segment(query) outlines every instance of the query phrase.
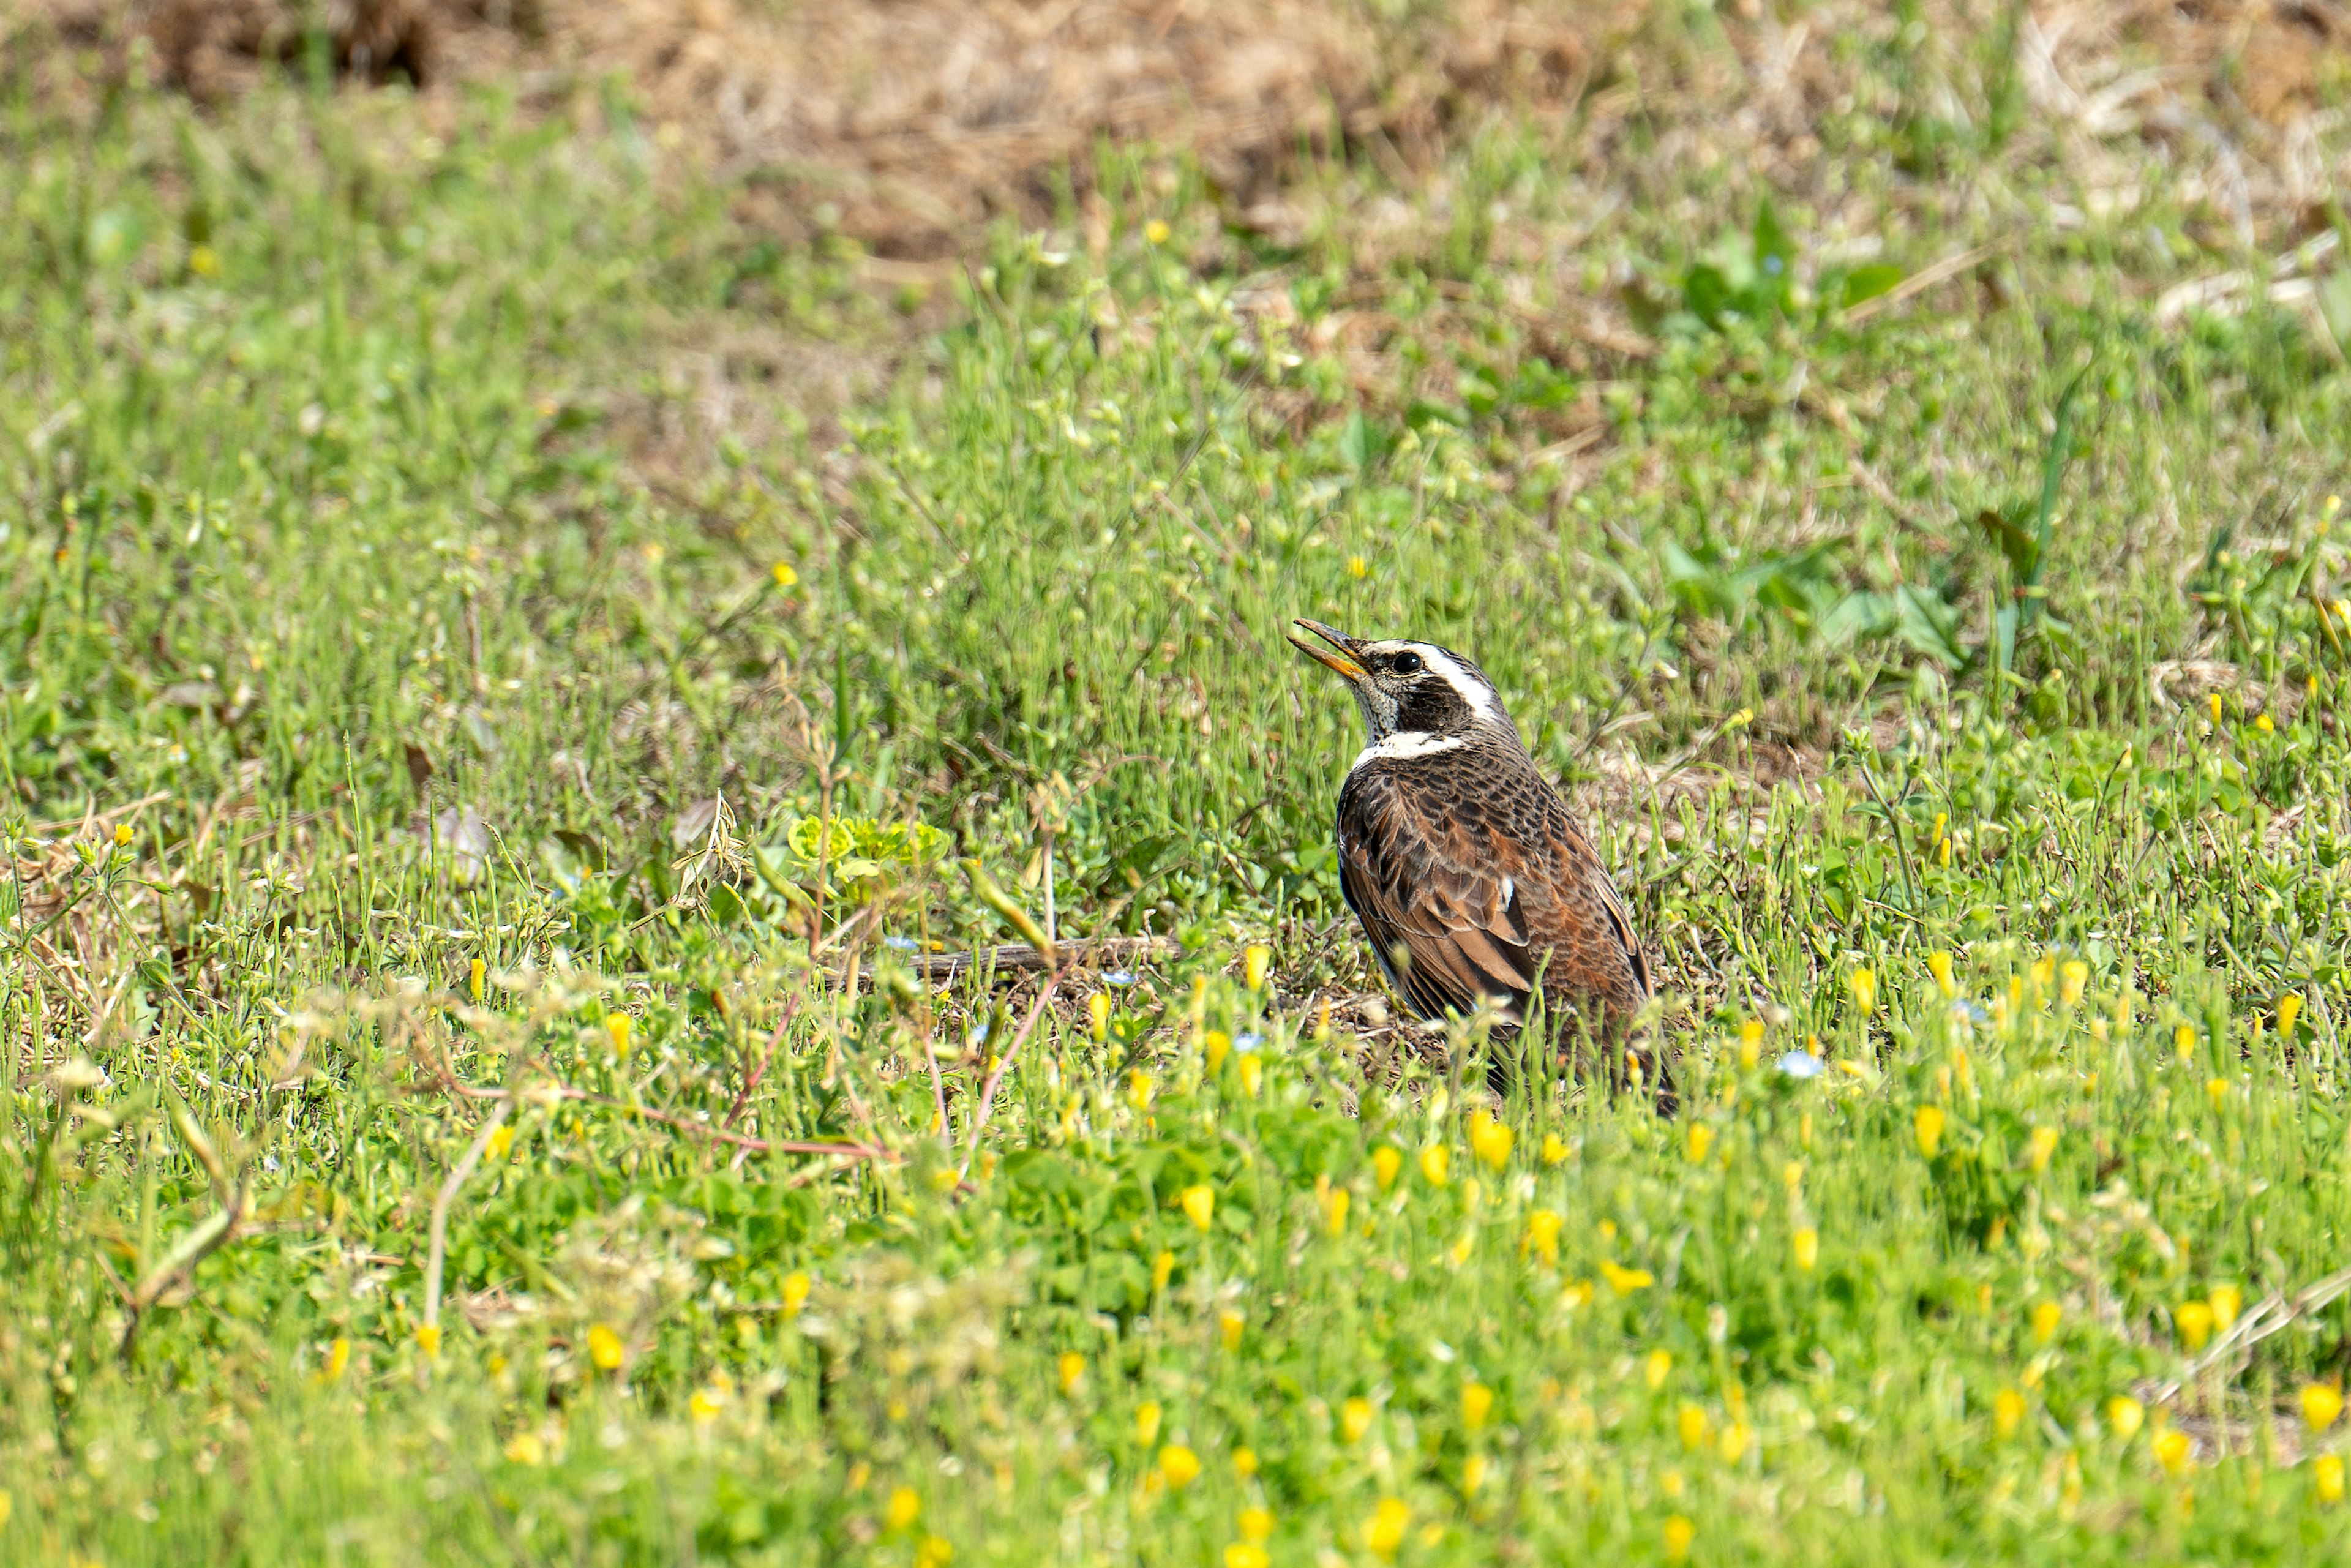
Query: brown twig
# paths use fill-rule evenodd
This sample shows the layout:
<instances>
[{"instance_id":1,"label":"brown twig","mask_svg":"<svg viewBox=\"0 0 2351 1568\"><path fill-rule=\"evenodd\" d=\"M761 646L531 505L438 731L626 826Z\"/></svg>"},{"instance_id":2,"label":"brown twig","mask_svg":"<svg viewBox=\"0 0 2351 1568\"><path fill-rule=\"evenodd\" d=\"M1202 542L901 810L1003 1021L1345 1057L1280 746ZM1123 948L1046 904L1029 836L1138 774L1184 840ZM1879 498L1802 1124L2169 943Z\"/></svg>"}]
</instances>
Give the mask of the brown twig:
<instances>
[{"instance_id":1,"label":"brown twig","mask_svg":"<svg viewBox=\"0 0 2351 1568\"><path fill-rule=\"evenodd\" d=\"M1034 945L1023 943L956 953L925 956L910 960L918 977L927 980L954 979L976 967L1004 972L1032 973L1049 968L1046 957ZM1157 958L1180 956L1182 945L1174 938L1136 937L1101 939L1066 944L1054 948L1062 971L1081 967L1100 968L1107 964L1146 963Z\"/></svg>"},{"instance_id":2,"label":"brown twig","mask_svg":"<svg viewBox=\"0 0 2351 1568\"><path fill-rule=\"evenodd\" d=\"M986 1080L975 1116L966 1156L957 1176L960 1181L967 1178L977 1154L979 1144L999 1084L1046 1009L1060 977L1057 972L1048 977L1028 1016Z\"/></svg>"},{"instance_id":3,"label":"brown twig","mask_svg":"<svg viewBox=\"0 0 2351 1568\"><path fill-rule=\"evenodd\" d=\"M455 1198L478 1164L496 1131L511 1111L514 1102L511 1091L500 1091L500 1096L471 1145L451 1171L439 1190L431 1213L423 1323L428 1334L427 1358L420 1367L420 1377L428 1377L431 1357L437 1354L441 1296L445 1260L448 1211Z\"/></svg>"},{"instance_id":4,"label":"brown twig","mask_svg":"<svg viewBox=\"0 0 2351 1568\"><path fill-rule=\"evenodd\" d=\"M2312 1283L2289 1299L2276 1291L2240 1315L2231 1328L2184 1368L2181 1377L2155 1386L2148 1403L2168 1404L2209 1368L2281 1331L2306 1314L2322 1309L2351 1291L2351 1270L2344 1268Z\"/></svg>"},{"instance_id":5,"label":"brown twig","mask_svg":"<svg viewBox=\"0 0 2351 1568\"><path fill-rule=\"evenodd\" d=\"M788 997L783 1016L770 1034L758 1063L747 1077L741 1089L720 1124L723 1128L731 1128L747 1107L753 1094L761 1082L798 1010L799 997L796 991Z\"/></svg>"}]
</instances>

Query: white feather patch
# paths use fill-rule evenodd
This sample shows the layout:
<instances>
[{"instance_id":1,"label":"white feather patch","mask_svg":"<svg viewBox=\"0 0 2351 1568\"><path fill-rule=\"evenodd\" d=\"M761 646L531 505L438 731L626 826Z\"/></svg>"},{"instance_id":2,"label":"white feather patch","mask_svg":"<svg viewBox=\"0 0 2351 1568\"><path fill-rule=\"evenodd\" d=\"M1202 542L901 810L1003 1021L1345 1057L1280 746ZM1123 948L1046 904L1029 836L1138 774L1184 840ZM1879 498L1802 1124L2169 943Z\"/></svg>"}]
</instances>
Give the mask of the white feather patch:
<instances>
[{"instance_id":1,"label":"white feather patch","mask_svg":"<svg viewBox=\"0 0 2351 1568\"><path fill-rule=\"evenodd\" d=\"M1464 743L1459 737L1436 736L1425 731L1398 731L1363 750L1350 768L1351 772L1371 762L1379 760L1395 761L1410 759L1439 753L1458 747Z\"/></svg>"},{"instance_id":2,"label":"white feather patch","mask_svg":"<svg viewBox=\"0 0 2351 1568\"><path fill-rule=\"evenodd\" d=\"M1430 668L1440 675L1470 709L1481 718L1491 719L1499 716L1499 707L1491 691L1440 650L1426 644L1414 644Z\"/></svg>"}]
</instances>

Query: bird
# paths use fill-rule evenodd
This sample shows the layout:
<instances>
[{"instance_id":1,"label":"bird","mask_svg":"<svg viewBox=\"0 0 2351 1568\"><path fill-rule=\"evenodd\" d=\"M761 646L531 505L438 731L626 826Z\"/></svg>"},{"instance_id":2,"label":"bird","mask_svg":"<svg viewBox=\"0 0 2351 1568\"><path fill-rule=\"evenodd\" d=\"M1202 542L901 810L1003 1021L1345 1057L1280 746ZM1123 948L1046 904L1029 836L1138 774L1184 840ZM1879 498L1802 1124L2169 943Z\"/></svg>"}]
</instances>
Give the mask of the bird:
<instances>
[{"instance_id":1,"label":"bird","mask_svg":"<svg viewBox=\"0 0 2351 1568\"><path fill-rule=\"evenodd\" d=\"M1368 730L1368 741L1351 765L1337 800L1336 835L1342 892L1388 983L1412 1013L1429 1022L1473 1012L1482 998L1499 1002L1506 1028L1522 1025L1538 984L1550 1019L1575 1018L1597 1038L1621 1045L1654 990L1649 959L1609 873L1558 792L1538 769L1492 683L1470 658L1428 641L1357 638L1303 617L1292 622L1328 647L1290 632L1291 645L1346 680ZM1671 1088L1643 1055L1609 1051L1612 1082L1620 1061L1650 1079L1663 1100Z\"/></svg>"}]
</instances>

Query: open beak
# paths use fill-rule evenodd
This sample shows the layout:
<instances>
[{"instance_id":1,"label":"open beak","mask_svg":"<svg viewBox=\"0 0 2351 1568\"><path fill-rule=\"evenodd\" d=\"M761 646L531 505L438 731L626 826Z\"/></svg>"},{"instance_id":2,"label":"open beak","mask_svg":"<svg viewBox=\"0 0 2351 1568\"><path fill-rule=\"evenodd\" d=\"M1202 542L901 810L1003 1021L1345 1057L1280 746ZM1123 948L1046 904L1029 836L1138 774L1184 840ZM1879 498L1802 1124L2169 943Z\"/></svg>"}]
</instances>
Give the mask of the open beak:
<instances>
[{"instance_id":1,"label":"open beak","mask_svg":"<svg viewBox=\"0 0 2351 1568\"><path fill-rule=\"evenodd\" d=\"M1316 646L1291 633L1287 637L1293 646L1353 683L1359 682L1368 674L1363 664L1352 653L1358 642L1333 628L1300 617L1294 622L1333 646L1335 653Z\"/></svg>"}]
</instances>

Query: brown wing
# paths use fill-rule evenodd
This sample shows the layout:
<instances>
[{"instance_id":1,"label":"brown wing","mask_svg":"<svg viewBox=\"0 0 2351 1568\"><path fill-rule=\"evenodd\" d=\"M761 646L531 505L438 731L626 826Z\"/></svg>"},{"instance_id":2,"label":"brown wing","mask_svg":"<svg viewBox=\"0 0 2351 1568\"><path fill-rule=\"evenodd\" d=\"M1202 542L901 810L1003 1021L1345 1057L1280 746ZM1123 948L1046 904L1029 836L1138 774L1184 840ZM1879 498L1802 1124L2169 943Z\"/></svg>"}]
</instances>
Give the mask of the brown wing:
<instances>
[{"instance_id":1,"label":"brown wing","mask_svg":"<svg viewBox=\"0 0 2351 1568\"><path fill-rule=\"evenodd\" d=\"M1381 778L1357 776L1342 794L1339 827L1342 892L1357 915L1382 968L1416 1011L1435 1019L1448 1009L1468 1012L1480 995L1522 1003L1534 985L1536 963L1517 911L1520 863L1514 848L1461 821L1417 810L1410 794Z\"/></svg>"},{"instance_id":2,"label":"brown wing","mask_svg":"<svg viewBox=\"0 0 2351 1568\"><path fill-rule=\"evenodd\" d=\"M1557 801L1539 781L1511 779L1486 803L1458 797L1441 807L1376 769L1352 775L1339 803L1342 889L1387 975L1414 1009L1428 1017L1470 1009L1480 994L1503 998L1517 1012L1541 975L1546 994L1597 1003L1614 1019L1627 1019L1650 996L1650 978L1639 941L1606 872ZM1542 794L1531 800L1526 782Z\"/></svg>"}]
</instances>

